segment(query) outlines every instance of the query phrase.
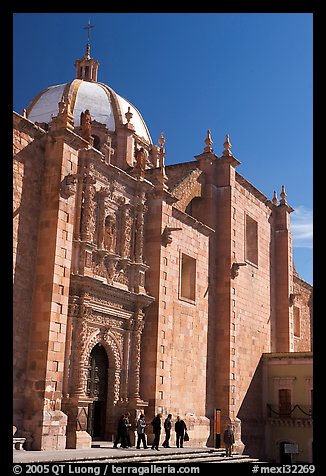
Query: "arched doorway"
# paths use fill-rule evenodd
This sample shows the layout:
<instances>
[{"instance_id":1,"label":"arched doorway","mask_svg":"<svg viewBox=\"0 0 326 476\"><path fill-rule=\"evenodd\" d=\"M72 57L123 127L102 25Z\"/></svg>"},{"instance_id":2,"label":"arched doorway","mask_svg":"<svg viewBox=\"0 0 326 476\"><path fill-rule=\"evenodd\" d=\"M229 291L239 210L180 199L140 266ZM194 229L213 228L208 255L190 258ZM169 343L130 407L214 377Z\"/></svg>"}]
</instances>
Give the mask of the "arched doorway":
<instances>
[{"instance_id":1,"label":"arched doorway","mask_svg":"<svg viewBox=\"0 0 326 476\"><path fill-rule=\"evenodd\" d=\"M100 343L94 346L91 352L89 360L87 384L87 396L93 399L93 402L89 404L87 430L94 440L105 439L106 419L107 396L108 380L108 368L109 364L107 354L104 348Z\"/></svg>"}]
</instances>

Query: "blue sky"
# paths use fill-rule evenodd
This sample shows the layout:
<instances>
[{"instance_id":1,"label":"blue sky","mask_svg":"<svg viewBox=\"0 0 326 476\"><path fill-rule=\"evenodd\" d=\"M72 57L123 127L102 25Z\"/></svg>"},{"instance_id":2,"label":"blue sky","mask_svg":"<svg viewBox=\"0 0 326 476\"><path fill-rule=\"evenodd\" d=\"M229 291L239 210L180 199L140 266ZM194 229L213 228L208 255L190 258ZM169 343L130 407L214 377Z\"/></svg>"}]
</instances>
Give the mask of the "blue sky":
<instances>
[{"instance_id":1,"label":"blue sky","mask_svg":"<svg viewBox=\"0 0 326 476\"><path fill-rule=\"evenodd\" d=\"M106 83L140 110L155 144L162 131L166 139L166 164L194 160L194 156L202 152L207 129L211 130L214 153L221 155L226 132L230 135L233 155L242 163L236 170L268 197L272 198L274 189L279 194L284 183L288 202L295 210L291 215L294 261L297 270L301 277L312 284L313 277L312 238L313 178L312 140L313 128L312 110L313 82L313 15L309 13L91 13L16 13L13 17L13 73L14 111L21 113L37 93L49 86L71 81L75 76L74 61L85 53L87 33L83 28L91 19L91 56L100 61L98 81Z\"/></svg>"}]
</instances>

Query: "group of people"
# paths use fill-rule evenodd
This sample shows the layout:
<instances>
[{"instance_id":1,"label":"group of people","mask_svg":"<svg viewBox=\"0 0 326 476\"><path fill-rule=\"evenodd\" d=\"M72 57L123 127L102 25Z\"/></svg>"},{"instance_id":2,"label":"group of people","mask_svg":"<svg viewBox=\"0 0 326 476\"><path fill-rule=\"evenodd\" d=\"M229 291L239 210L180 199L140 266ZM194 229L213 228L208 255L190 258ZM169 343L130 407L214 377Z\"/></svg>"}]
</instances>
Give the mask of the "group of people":
<instances>
[{"instance_id":1,"label":"group of people","mask_svg":"<svg viewBox=\"0 0 326 476\"><path fill-rule=\"evenodd\" d=\"M129 432L131 426L130 419L130 413L128 412L122 414L119 420L118 425L117 432L113 447L116 448L120 441L120 448L127 448L132 446L131 444ZM160 440L162 429L162 414L158 413L153 419L151 423L152 427L152 431L154 435L154 439L152 444L151 449L159 451ZM145 431L147 424L145 420L145 415L141 414L136 422L137 438L136 448L139 449L142 443L144 449L148 448L146 440ZM174 426L176 434L176 446L182 448L183 448L184 438L187 431L186 423L178 415ZM170 441L172 426L172 414L169 414L164 421L163 425L165 432L165 439L162 446L166 448L170 448Z\"/></svg>"},{"instance_id":2,"label":"group of people","mask_svg":"<svg viewBox=\"0 0 326 476\"><path fill-rule=\"evenodd\" d=\"M153 428L154 440L151 448L159 451L159 446L160 438L162 427L162 414L158 413L151 423ZM187 431L187 427L185 423L178 414L175 424L176 440L176 444L177 448L183 448L183 444L185 435ZM166 448L170 448L169 441L170 441L172 426L172 414L168 414L167 418L164 421L165 439L162 446Z\"/></svg>"},{"instance_id":3,"label":"group of people","mask_svg":"<svg viewBox=\"0 0 326 476\"><path fill-rule=\"evenodd\" d=\"M118 443L120 442L120 447L123 448L127 448L132 446L131 444L129 431L131 426L130 419L130 414L131 413L127 412L123 414L122 414L118 422L117 432L113 447L117 448Z\"/></svg>"},{"instance_id":4,"label":"group of people","mask_svg":"<svg viewBox=\"0 0 326 476\"><path fill-rule=\"evenodd\" d=\"M131 427L130 418L130 413L128 412L122 414L119 420L116 438L113 446L116 448L119 442L121 448L127 448L132 446L130 439L129 431ZM160 441L162 429L162 421L163 415L159 412L151 422L154 438L151 449L159 451ZM148 448L145 434L145 430L147 425L144 414L140 414L136 424L137 434L137 439L136 448L139 450L142 443L144 449ZM176 435L176 444L177 448L183 448L184 439L187 434L187 427L185 423L178 414L174 427ZM232 447L235 441L233 429L231 424L228 424L223 434L223 440L227 457L232 457ZM173 424L172 423L172 414L168 414L163 424L165 432L165 438L162 444L163 448L170 448L170 441Z\"/></svg>"}]
</instances>

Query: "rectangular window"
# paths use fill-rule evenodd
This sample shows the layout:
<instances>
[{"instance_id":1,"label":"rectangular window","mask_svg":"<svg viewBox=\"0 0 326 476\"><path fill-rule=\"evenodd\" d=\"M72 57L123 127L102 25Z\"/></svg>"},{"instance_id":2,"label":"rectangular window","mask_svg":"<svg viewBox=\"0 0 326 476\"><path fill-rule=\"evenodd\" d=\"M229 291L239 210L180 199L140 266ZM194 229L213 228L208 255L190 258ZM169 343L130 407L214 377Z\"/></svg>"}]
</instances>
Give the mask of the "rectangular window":
<instances>
[{"instance_id":1,"label":"rectangular window","mask_svg":"<svg viewBox=\"0 0 326 476\"><path fill-rule=\"evenodd\" d=\"M279 412L280 416L290 416L291 412L291 390L289 389L279 389L278 393L279 399Z\"/></svg>"},{"instance_id":2,"label":"rectangular window","mask_svg":"<svg viewBox=\"0 0 326 476\"><path fill-rule=\"evenodd\" d=\"M258 223L248 215L246 215L245 224L245 259L250 262L258 266Z\"/></svg>"},{"instance_id":3,"label":"rectangular window","mask_svg":"<svg viewBox=\"0 0 326 476\"><path fill-rule=\"evenodd\" d=\"M181 281L180 286L180 298L188 300L195 301L196 293L195 294L196 284L196 260L189 256L182 253L181 258L181 270L180 277Z\"/></svg>"},{"instance_id":4,"label":"rectangular window","mask_svg":"<svg viewBox=\"0 0 326 476\"><path fill-rule=\"evenodd\" d=\"M293 307L293 314L294 332L294 336L296 337L300 337L300 309L297 307Z\"/></svg>"}]
</instances>

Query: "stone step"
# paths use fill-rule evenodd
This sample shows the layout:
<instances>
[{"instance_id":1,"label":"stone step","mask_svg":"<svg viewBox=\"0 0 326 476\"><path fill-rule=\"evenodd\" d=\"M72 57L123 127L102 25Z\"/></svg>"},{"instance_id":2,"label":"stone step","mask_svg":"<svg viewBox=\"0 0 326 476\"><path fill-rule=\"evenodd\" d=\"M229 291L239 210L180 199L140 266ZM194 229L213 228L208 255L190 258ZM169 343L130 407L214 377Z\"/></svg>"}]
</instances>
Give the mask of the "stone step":
<instances>
[{"instance_id":1,"label":"stone step","mask_svg":"<svg viewBox=\"0 0 326 476\"><path fill-rule=\"evenodd\" d=\"M87 461L106 463L122 464L131 463L161 463L168 464L172 463L183 464L207 462L218 463L253 463L258 461L256 458L251 458L247 455L242 455L235 453L230 457L225 457L225 451L221 449L212 450L211 448L206 450L196 450L177 452L169 452L168 454L158 453L154 450L147 450L140 455L136 453L130 454L131 455L111 456L107 455L102 458L97 457L91 460L88 457ZM79 462L80 460L75 459L68 462ZM149 455L148 451L152 451Z\"/></svg>"}]
</instances>

